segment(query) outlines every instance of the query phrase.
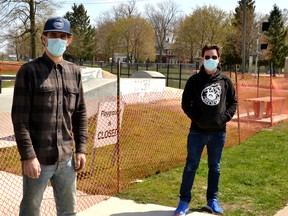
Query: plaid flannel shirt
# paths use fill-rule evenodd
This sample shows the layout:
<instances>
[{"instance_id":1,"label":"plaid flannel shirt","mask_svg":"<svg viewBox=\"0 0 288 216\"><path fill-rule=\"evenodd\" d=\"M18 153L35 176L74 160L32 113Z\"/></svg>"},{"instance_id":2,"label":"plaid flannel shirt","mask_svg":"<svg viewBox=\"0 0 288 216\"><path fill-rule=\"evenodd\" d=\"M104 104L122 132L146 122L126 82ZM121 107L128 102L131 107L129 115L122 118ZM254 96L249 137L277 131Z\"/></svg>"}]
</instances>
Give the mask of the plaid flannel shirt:
<instances>
[{"instance_id":1,"label":"plaid flannel shirt","mask_svg":"<svg viewBox=\"0 0 288 216\"><path fill-rule=\"evenodd\" d=\"M22 160L37 158L41 164L47 165L51 165L57 162L64 163L73 155L73 144L75 143L76 153L86 153L86 145L88 137L88 132L86 108L83 93L83 89L79 67L72 63L63 60L63 61L56 65L44 52L43 56L23 65L19 70L16 76L12 109L12 119L17 146Z\"/></svg>"}]
</instances>

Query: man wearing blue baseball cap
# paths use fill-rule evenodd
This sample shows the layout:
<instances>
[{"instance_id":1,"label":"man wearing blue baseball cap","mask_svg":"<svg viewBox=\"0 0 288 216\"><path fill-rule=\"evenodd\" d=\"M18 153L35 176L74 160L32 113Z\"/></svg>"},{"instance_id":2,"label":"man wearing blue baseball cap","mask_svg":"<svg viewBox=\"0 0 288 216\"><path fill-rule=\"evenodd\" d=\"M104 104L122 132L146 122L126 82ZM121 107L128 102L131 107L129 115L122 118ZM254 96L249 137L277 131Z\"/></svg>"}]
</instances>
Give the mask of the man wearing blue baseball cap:
<instances>
[{"instance_id":1,"label":"man wearing blue baseball cap","mask_svg":"<svg viewBox=\"0 0 288 216\"><path fill-rule=\"evenodd\" d=\"M86 162L86 145L88 138L88 132L86 108L83 93L83 89L79 67L72 63L63 60L63 53L72 41L71 29L69 21L61 17L52 17L46 21L41 39L45 50L43 56L25 64L20 68L17 74L14 89L13 103L11 112L15 136L19 153L22 161L23 183L23 197L20 207L20 216L38 216L40 212L40 207L44 192L50 179L53 188L53 192L56 204L57 216L76 215L76 173L82 171ZM74 143L75 145L76 160L74 160Z\"/></svg>"},{"instance_id":2,"label":"man wearing blue baseball cap","mask_svg":"<svg viewBox=\"0 0 288 216\"><path fill-rule=\"evenodd\" d=\"M53 59L52 60L56 58L56 60L62 60L62 56L65 51L67 46L72 42L72 37L70 27L70 23L67 19L60 17L52 17L54 18L49 18L46 22L44 26L42 37L42 42L45 48L47 48L46 52L49 57Z\"/></svg>"}]
</instances>

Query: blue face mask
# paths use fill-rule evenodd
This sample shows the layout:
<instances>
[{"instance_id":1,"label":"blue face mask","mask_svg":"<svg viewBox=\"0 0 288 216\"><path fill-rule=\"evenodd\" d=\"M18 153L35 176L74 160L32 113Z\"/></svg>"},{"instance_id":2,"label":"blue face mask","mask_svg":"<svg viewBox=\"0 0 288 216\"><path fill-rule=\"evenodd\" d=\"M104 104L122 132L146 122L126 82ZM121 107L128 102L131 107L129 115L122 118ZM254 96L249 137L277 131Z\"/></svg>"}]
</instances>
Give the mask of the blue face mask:
<instances>
[{"instance_id":1,"label":"blue face mask","mask_svg":"<svg viewBox=\"0 0 288 216\"><path fill-rule=\"evenodd\" d=\"M218 60L208 59L207 61L205 58L204 62L204 66L207 70L212 71L216 69L218 65Z\"/></svg>"},{"instance_id":2,"label":"blue face mask","mask_svg":"<svg viewBox=\"0 0 288 216\"><path fill-rule=\"evenodd\" d=\"M62 55L65 51L66 50L67 40L63 40L59 38L48 38L48 44L47 48L50 53L54 56L56 57L58 56L62 56Z\"/></svg>"}]
</instances>

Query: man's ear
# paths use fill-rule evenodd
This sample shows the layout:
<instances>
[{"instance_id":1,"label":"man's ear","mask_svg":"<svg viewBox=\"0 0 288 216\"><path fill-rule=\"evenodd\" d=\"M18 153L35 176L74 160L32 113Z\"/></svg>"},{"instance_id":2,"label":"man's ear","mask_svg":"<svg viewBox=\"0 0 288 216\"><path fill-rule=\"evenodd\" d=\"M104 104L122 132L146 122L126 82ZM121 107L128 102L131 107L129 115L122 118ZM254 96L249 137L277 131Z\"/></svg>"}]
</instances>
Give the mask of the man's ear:
<instances>
[{"instance_id":1,"label":"man's ear","mask_svg":"<svg viewBox=\"0 0 288 216\"><path fill-rule=\"evenodd\" d=\"M67 45L65 46L69 46L72 41L72 36L70 37L68 37Z\"/></svg>"},{"instance_id":2,"label":"man's ear","mask_svg":"<svg viewBox=\"0 0 288 216\"><path fill-rule=\"evenodd\" d=\"M43 46L46 47L47 45L47 37L46 36L42 34L41 37L41 41Z\"/></svg>"}]
</instances>

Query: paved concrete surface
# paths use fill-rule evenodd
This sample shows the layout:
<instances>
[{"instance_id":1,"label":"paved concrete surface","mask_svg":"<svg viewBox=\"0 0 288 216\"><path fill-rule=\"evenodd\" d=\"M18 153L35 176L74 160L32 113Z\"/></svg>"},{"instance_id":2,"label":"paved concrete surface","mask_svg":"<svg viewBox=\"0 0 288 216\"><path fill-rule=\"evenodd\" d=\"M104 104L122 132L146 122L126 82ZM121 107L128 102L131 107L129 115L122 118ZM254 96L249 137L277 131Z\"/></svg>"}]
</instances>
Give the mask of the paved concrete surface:
<instances>
[{"instance_id":1,"label":"paved concrete surface","mask_svg":"<svg viewBox=\"0 0 288 216\"><path fill-rule=\"evenodd\" d=\"M13 93L14 89L12 88L2 88L2 93L0 95L0 112L9 112L11 111L12 103Z\"/></svg>"},{"instance_id":2,"label":"paved concrete surface","mask_svg":"<svg viewBox=\"0 0 288 216\"><path fill-rule=\"evenodd\" d=\"M278 211L274 216L288 216L288 203L284 208Z\"/></svg>"},{"instance_id":3,"label":"paved concrete surface","mask_svg":"<svg viewBox=\"0 0 288 216\"><path fill-rule=\"evenodd\" d=\"M95 215L102 216L174 216L174 212L175 208L174 207L170 207L152 204L138 204L131 200L125 200L113 197L108 199L83 211L78 213L77 216L97 216ZM186 216L211 216L212 214L204 211L201 209L199 210L190 210ZM276 213L274 216L288 216L288 203L287 206ZM225 211L224 214L225 216Z\"/></svg>"},{"instance_id":4,"label":"paved concrete surface","mask_svg":"<svg viewBox=\"0 0 288 216\"><path fill-rule=\"evenodd\" d=\"M77 216L97 216L95 215L102 216L174 216L174 212L175 208L174 207L170 207L152 204L138 204L131 200L125 200L113 197L112 197L107 200L103 201L100 203L90 208L78 213ZM206 216L211 214L207 212L200 212L198 211L189 211L187 216Z\"/></svg>"},{"instance_id":5,"label":"paved concrete surface","mask_svg":"<svg viewBox=\"0 0 288 216\"><path fill-rule=\"evenodd\" d=\"M1 196L0 201L0 216L19 216L19 205L22 199L23 193L23 181L22 176L17 175L2 171L0 171L0 192ZM56 210L55 202L54 199L52 186L48 186L44 192L43 199L40 210L40 215L53 216L57 215L55 214L52 213ZM86 194L85 192L77 190L78 206L78 212L83 211L87 205L92 200L100 202L109 198L109 196L103 195L94 195ZM102 216L97 214L94 216Z\"/></svg>"}]
</instances>

